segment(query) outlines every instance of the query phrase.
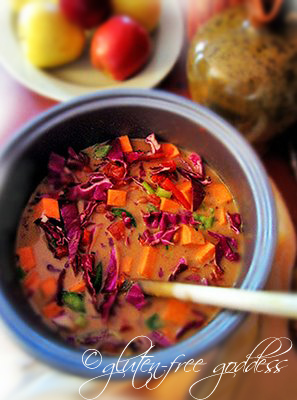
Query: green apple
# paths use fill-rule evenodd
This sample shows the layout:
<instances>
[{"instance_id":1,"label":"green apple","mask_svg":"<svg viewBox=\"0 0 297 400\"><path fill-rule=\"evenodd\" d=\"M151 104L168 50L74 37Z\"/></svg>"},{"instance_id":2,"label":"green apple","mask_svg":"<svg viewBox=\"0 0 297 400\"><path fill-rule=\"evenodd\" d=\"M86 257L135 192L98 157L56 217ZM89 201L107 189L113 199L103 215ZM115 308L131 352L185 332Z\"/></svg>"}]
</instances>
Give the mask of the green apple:
<instances>
[{"instance_id":1,"label":"green apple","mask_svg":"<svg viewBox=\"0 0 297 400\"><path fill-rule=\"evenodd\" d=\"M157 26L159 22L160 18L161 8L161 0L111 0L112 9L115 14L126 15L138 21L142 25L149 31L153 31Z\"/></svg>"},{"instance_id":2,"label":"green apple","mask_svg":"<svg viewBox=\"0 0 297 400\"><path fill-rule=\"evenodd\" d=\"M30 3L24 6L20 12L18 20L18 34L26 57L34 66L42 68L50 68L60 66L76 60L81 54L85 45L85 35L84 30L66 19L57 6L50 1L40 1Z\"/></svg>"}]
</instances>

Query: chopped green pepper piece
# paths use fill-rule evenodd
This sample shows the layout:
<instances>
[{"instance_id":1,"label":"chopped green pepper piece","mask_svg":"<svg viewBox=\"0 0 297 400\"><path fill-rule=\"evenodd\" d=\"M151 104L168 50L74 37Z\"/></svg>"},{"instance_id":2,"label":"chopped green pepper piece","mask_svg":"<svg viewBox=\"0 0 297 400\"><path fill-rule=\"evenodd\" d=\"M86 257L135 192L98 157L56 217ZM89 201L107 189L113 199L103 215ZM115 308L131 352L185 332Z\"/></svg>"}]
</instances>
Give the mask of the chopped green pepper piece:
<instances>
[{"instance_id":1,"label":"chopped green pepper piece","mask_svg":"<svg viewBox=\"0 0 297 400\"><path fill-rule=\"evenodd\" d=\"M193 216L195 220L200 222L200 227L205 230L209 229L211 228L213 224L215 219L214 216L209 216L209 217L202 215L196 214L198 213L193 213Z\"/></svg>"},{"instance_id":2,"label":"chopped green pepper piece","mask_svg":"<svg viewBox=\"0 0 297 400\"><path fill-rule=\"evenodd\" d=\"M150 194L155 194L155 192L153 188L146 182L144 181L142 184L142 185L146 191Z\"/></svg>"},{"instance_id":3,"label":"chopped green pepper piece","mask_svg":"<svg viewBox=\"0 0 297 400\"><path fill-rule=\"evenodd\" d=\"M101 262L100 261L98 265L97 265L95 277L91 279L93 286L97 294L101 291L102 287L103 275L103 266Z\"/></svg>"},{"instance_id":4,"label":"chopped green pepper piece","mask_svg":"<svg viewBox=\"0 0 297 400\"><path fill-rule=\"evenodd\" d=\"M158 187L156 191L156 195L160 197L166 198L170 199L172 195L172 193L171 192L164 189L160 187Z\"/></svg>"},{"instance_id":5,"label":"chopped green pepper piece","mask_svg":"<svg viewBox=\"0 0 297 400\"><path fill-rule=\"evenodd\" d=\"M157 330L163 327L163 323L160 319L159 315L156 313L155 313L145 321L145 322L147 326L150 330Z\"/></svg>"},{"instance_id":6,"label":"chopped green pepper piece","mask_svg":"<svg viewBox=\"0 0 297 400\"><path fill-rule=\"evenodd\" d=\"M102 158L107 156L112 147L111 145L104 145L102 146L98 146L94 151L94 155L96 159Z\"/></svg>"},{"instance_id":7,"label":"chopped green pepper piece","mask_svg":"<svg viewBox=\"0 0 297 400\"><path fill-rule=\"evenodd\" d=\"M111 211L115 217L119 217L122 218L122 214L125 213L127 217L131 218L131 224L135 227L137 226L136 221L132 214L124 209L120 208L113 208Z\"/></svg>"},{"instance_id":8,"label":"chopped green pepper piece","mask_svg":"<svg viewBox=\"0 0 297 400\"><path fill-rule=\"evenodd\" d=\"M165 246L166 250L169 250L169 245L167 245Z\"/></svg>"},{"instance_id":9,"label":"chopped green pepper piece","mask_svg":"<svg viewBox=\"0 0 297 400\"><path fill-rule=\"evenodd\" d=\"M88 322L85 316L83 315L79 315L75 320L75 325L76 325L81 328L83 328L87 326Z\"/></svg>"},{"instance_id":10,"label":"chopped green pepper piece","mask_svg":"<svg viewBox=\"0 0 297 400\"><path fill-rule=\"evenodd\" d=\"M62 295L62 300L64 305L74 311L79 312L85 312L84 299L82 295L74 292L70 292L64 291Z\"/></svg>"}]
</instances>

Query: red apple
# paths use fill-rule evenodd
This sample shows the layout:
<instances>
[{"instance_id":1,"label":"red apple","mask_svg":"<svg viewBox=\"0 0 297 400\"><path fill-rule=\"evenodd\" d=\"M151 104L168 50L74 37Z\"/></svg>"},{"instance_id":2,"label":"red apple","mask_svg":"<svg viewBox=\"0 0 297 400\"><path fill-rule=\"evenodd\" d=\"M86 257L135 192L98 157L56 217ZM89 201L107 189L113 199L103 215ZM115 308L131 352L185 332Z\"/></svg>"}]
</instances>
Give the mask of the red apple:
<instances>
[{"instance_id":1,"label":"red apple","mask_svg":"<svg viewBox=\"0 0 297 400\"><path fill-rule=\"evenodd\" d=\"M98 26L103 20L106 16L108 12L109 4L109 0L60 0L60 8L64 15L71 21L79 25L84 28L89 29Z\"/></svg>"},{"instance_id":2,"label":"red apple","mask_svg":"<svg viewBox=\"0 0 297 400\"><path fill-rule=\"evenodd\" d=\"M126 16L114 16L100 26L96 31L93 37L91 45L91 62L94 67L101 69L109 74L115 79L120 80L124 80L137 72L147 61L151 52L151 42L149 34L139 23Z\"/></svg>"}]
</instances>

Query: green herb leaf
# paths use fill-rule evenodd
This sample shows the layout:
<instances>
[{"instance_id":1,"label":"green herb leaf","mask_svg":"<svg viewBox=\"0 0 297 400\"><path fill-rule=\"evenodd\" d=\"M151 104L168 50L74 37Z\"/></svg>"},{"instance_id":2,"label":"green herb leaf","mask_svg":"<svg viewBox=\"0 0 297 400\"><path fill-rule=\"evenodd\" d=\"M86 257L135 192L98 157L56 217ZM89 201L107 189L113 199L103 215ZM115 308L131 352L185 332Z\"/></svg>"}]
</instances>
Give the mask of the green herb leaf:
<instances>
[{"instance_id":1,"label":"green herb leaf","mask_svg":"<svg viewBox=\"0 0 297 400\"><path fill-rule=\"evenodd\" d=\"M167 245L165 246L166 250L169 250L169 245Z\"/></svg>"},{"instance_id":2,"label":"green herb leaf","mask_svg":"<svg viewBox=\"0 0 297 400\"><path fill-rule=\"evenodd\" d=\"M85 310L84 299L82 295L74 292L70 292L64 291L62 294L62 300L64 305L74 311L79 312L85 312Z\"/></svg>"},{"instance_id":3,"label":"green herb leaf","mask_svg":"<svg viewBox=\"0 0 297 400\"><path fill-rule=\"evenodd\" d=\"M91 278L91 281L96 292L97 295L101 290L102 288L103 278L103 266L101 262L100 261L98 265L97 265L95 277Z\"/></svg>"},{"instance_id":4,"label":"green herb leaf","mask_svg":"<svg viewBox=\"0 0 297 400\"><path fill-rule=\"evenodd\" d=\"M96 147L94 151L94 155L96 159L102 158L107 156L112 147L111 145L103 145Z\"/></svg>"},{"instance_id":5,"label":"green herb leaf","mask_svg":"<svg viewBox=\"0 0 297 400\"><path fill-rule=\"evenodd\" d=\"M111 211L115 217L117 217L122 218L122 214L125 213L127 217L131 218L131 224L135 227L137 226L136 221L132 214L124 209L120 208L113 208Z\"/></svg>"},{"instance_id":6,"label":"green herb leaf","mask_svg":"<svg viewBox=\"0 0 297 400\"><path fill-rule=\"evenodd\" d=\"M200 222L200 227L205 230L207 230L211 228L215 220L214 216L209 216L209 217L202 215L196 214L198 213L193 213L193 216L195 220Z\"/></svg>"},{"instance_id":7,"label":"green herb leaf","mask_svg":"<svg viewBox=\"0 0 297 400\"><path fill-rule=\"evenodd\" d=\"M159 316L157 313L155 313L145 321L145 322L147 326L150 330L157 330L163 327L163 325L164 325Z\"/></svg>"}]
</instances>

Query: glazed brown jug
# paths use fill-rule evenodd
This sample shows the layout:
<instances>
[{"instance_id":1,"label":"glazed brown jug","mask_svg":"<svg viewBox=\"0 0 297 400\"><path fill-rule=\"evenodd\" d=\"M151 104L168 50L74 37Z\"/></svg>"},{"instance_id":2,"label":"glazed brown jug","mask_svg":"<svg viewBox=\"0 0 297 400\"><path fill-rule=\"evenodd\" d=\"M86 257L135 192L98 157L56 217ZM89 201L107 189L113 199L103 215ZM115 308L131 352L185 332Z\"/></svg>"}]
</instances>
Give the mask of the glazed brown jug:
<instances>
[{"instance_id":1,"label":"glazed brown jug","mask_svg":"<svg viewBox=\"0 0 297 400\"><path fill-rule=\"evenodd\" d=\"M226 119L238 129L249 141L259 144L264 142L276 134L282 132L297 119L297 24L292 10L288 9L287 4L281 0L271 1L268 8L262 0L251 0L242 5L231 7L213 17L198 30L192 41L188 55L187 70L188 81L191 95L193 100L210 108Z\"/></svg>"}]
</instances>

